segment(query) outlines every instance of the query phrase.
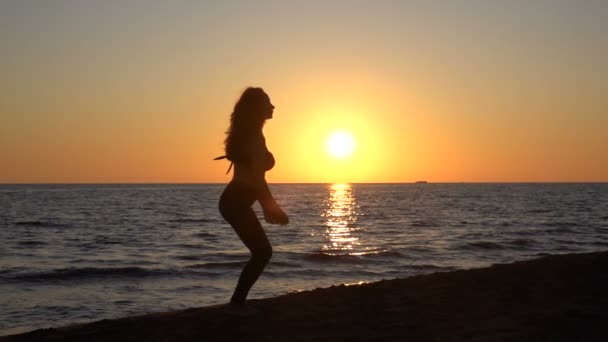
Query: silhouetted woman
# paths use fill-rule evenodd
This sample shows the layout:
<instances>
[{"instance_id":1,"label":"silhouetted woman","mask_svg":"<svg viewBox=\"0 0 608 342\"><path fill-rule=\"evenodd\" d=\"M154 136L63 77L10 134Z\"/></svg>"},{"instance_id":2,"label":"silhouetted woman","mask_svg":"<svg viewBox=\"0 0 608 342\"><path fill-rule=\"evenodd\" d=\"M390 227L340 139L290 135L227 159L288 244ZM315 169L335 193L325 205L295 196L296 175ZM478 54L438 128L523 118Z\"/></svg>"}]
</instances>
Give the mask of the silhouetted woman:
<instances>
[{"instance_id":1,"label":"silhouetted woman","mask_svg":"<svg viewBox=\"0 0 608 342\"><path fill-rule=\"evenodd\" d=\"M249 291L262 272L272 255L272 248L263 228L252 208L252 204L257 200L263 209L265 221L272 224L279 224L283 225L289 222L288 217L276 202L271 193L265 178L265 172L271 169L275 163L273 155L268 151L262 130L266 120L272 118L274 108L268 95L260 88L254 88L250 87L245 90L236 104L230 118L230 125L225 142L225 158L231 161L234 166L233 178L220 197L219 210L226 221L232 226L239 237L251 252L251 258L243 269L231 300L232 304L244 304Z\"/></svg>"}]
</instances>

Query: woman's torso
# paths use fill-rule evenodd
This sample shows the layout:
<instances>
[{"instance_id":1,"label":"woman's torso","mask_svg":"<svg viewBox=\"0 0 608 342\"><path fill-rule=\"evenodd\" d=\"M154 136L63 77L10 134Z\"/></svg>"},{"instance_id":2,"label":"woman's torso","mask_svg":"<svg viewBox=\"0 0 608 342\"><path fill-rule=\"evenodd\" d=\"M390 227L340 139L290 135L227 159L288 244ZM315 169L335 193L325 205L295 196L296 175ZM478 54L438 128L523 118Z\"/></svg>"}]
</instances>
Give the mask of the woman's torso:
<instances>
[{"instance_id":1,"label":"woman's torso","mask_svg":"<svg viewBox=\"0 0 608 342\"><path fill-rule=\"evenodd\" d=\"M265 172L273 168L275 164L275 160L272 154L267 149L264 136L260 134L261 135L252 136L243 147L245 152L242 158L234 161L234 172L232 181L253 186L255 187L257 182L263 181Z\"/></svg>"}]
</instances>

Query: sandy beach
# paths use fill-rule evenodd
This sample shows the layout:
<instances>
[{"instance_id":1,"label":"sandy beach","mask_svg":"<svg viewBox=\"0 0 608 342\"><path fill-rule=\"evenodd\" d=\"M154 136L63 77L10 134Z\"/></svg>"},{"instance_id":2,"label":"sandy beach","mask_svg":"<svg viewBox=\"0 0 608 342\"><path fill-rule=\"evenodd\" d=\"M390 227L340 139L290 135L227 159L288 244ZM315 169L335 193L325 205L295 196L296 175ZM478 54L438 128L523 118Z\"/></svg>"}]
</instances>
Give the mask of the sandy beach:
<instances>
[{"instance_id":1,"label":"sandy beach","mask_svg":"<svg viewBox=\"0 0 608 342\"><path fill-rule=\"evenodd\" d=\"M608 303L608 252L547 256L532 260L492 266L487 268L439 273L351 286L336 286L260 300L251 300L245 309L237 310L223 306L206 307L89 323L52 329L43 329L23 334L3 337L0 341L235 341L243 340L258 341L554 341L607 341Z\"/></svg>"}]
</instances>

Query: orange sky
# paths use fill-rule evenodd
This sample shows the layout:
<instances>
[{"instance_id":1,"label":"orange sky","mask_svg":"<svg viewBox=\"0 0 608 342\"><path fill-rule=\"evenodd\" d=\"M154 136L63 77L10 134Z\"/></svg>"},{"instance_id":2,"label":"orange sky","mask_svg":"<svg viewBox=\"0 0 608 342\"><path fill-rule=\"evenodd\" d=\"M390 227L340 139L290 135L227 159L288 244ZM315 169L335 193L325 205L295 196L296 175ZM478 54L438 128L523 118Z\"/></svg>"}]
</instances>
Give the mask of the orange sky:
<instances>
[{"instance_id":1,"label":"orange sky","mask_svg":"<svg viewBox=\"0 0 608 342\"><path fill-rule=\"evenodd\" d=\"M228 182L227 162L211 160L222 153L222 142L232 107L245 86L263 86L276 106L275 117L265 127L266 140L278 163L266 178L271 182L409 182L423 179L435 182L501 182L608 181L608 39L608 2L533 1L525 4L485 1L470 1L442 5L423 2L339 1L286 4L278 1L178 4L133 1L126 5L101 2L82 4L60 1L49 4L0 3L0 42L2 46L0 92L0 183L165 182ZM357 144L352 157L339 160L328 155L325 141L335 130L350 132Z\"/></svg>"}]
</instances>

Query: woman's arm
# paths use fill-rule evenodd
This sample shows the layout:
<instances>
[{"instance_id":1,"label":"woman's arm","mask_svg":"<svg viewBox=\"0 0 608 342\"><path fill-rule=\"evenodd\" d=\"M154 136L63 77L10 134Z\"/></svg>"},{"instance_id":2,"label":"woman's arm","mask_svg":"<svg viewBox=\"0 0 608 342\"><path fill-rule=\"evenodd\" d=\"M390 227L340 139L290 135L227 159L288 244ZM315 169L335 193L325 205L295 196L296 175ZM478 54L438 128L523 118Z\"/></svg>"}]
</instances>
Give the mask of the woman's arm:
<instances>
[{"instance_id":1,"label":"woman's arm","mask_svg":"<svg viewBox=\"0 0 608 342\"><path fill-rule=\"evenodd\" d=\"M289 221L288 217L280 207L274 198L272 194L265 178L266 167L267 149L263 137L260 144L256 144L253 146L255 155L252 159L252 166L255 179L254 180L254 185L256 189L257 198L263 209L265 219L268 223L286 225Z\"/></svg>"},{"instance_id":2,"label":"woman's arm","mask_svg":"<svg viewBox=\"0 0 608 342\"><path fill-rule=\"evenodd\" d=\"M275 200L270 191L268 185L265 180L258 191L258 200L262 206L265 220L269 223L274 224L278 224L285 225L289 223L289 219L288 217Z\"/></svg>"}]
</instances>

